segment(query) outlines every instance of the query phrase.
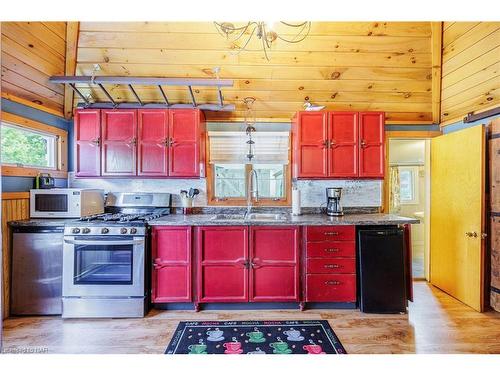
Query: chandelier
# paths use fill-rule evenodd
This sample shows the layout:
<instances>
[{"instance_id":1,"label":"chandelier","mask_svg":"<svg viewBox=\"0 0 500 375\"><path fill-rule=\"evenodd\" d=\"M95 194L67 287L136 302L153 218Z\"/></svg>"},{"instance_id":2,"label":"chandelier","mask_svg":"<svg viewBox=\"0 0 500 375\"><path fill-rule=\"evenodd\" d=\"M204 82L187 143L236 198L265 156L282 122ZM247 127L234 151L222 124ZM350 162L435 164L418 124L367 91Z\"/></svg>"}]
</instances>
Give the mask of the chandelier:
<instances>
[{"instance_id":1,"label":"chandelier","mask_svg":"<svg viewBox=\"0 0 500 375\"><path fill-rule=\"evenodd\" d=\"M228 22L214 22L215 26L220 34L230 41L235 49L239 52L247 50L249 43L255 36L260 42L260 46L263 51L267 61L270 60L268 52L274 42L278 39L288 43L298 43L304 40L309 34L312 23L308 21L300 23L291 23L280 21L280 28L283 28L283 35L278 34L273 28L273 23L269 22L255 21L250 21L242 26L236 26L232 23ZM292 36L287 38L282 35Z\"/></svg>"}]
</instances>

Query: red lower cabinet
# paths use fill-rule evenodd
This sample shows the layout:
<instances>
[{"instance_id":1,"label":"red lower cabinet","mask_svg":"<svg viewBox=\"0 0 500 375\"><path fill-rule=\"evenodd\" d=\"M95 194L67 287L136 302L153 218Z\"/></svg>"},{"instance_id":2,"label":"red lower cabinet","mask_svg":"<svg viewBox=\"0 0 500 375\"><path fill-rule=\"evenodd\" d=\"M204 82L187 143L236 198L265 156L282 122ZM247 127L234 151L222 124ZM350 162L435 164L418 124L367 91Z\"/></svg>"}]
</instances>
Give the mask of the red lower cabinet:
<instances>
[{"instance_id":1,"label":"red lower cabinet","mask_svg":"<svg viewBox=\"0 0 500 375\"><path fill-rule=\"evenodd\" d=\"M160 227L154 226L152 233L152 256L153 260L152 279L152 303L179 302L192 302L191 270L192 236L191 227Z\"/></svg>"},{"instance_id":2,"label":"red lower cabinet","mask_svg":"<svg viewBox=\"0 0 500 375\"><path fill-rule=\"evenodd\" d=\"M250 232L251 265L250 272L250 302L290 302L299 301L299 227L273 226L263 226L261 227L251 227Z\"/></svg>"},{"instance_id":3,"label":"red lower cabinet","mask_svg":"<svg viewBox=\"0 0 500 375\"><path fill-rule=\"evenodd\" d=\"M357 298L356 279L355 236L355 226L307 226L305 232L306 264L304 268L305 274L304 282L306 302L336 302L355 303Z\"/></svg>"},{"instance_id":4,"label":"red lower cabinet","mask_svg":"<svg viewBox=\"0 0 500 375\"><path fill-rule=\"evenodd\" d=\"M212 227L200 227L196 229L197 236L197 255L198 261L197 290L199 302L248 302L248 226L214 226Z\"/></svg>"},{"instance_id":5,"label":"red lower cabinet","mask_svg":"<svg viewBox=\"0 0 500 375\"><path fill-rule=\"evenodd\" d=\"M280 226L276 227L270 226L253 227L241 226L214 226L197 228L197 256L198 260L197 279L198 302L288 302L299 301L300 297L299 280L299 253L300 231L298 227Z\"/></svg>"}]
</instances>

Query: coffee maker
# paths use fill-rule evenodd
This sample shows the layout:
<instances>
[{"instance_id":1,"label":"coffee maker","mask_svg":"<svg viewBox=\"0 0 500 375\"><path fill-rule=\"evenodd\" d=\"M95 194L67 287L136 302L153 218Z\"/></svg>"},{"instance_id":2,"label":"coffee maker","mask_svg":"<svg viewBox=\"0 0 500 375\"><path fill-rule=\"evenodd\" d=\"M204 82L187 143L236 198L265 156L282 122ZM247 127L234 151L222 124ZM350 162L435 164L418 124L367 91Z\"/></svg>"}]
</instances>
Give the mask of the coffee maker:
<instances>
[{"instance_id":1,"label":"coffee maker","mask_svg":"<svg viewBox=\"0 0 500 375\"><path fill-rule=\"evenodd\" d=\"M342 193L342 188L326 188L326 192L327 202L326 212L328 216L343 216L344 214L340 201Z\"/></svg>"}]
</instances>

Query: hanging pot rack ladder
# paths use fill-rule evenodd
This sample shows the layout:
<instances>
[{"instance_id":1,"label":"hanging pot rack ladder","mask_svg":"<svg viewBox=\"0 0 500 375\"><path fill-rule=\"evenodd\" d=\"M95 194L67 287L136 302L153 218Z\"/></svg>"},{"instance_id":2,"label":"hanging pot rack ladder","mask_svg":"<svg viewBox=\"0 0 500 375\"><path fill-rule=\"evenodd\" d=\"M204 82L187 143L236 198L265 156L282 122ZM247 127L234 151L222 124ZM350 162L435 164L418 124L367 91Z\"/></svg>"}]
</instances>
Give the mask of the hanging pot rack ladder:
<instances>
[{"instance_id":1,"label":"hanging pot rack ladder","mask_svg":"<svg viewBox=\"0 0 500 375\"><path fill-rule=\"evenodd\" d=\"M53 76L48 79L53 83L68 84L84 102L78 105L87 108L98 108L102 109L115 108L198 108L202 110L213 111L235 111L235 104L224 104L222 89L224 87L232 87L234 84L233 80L223 79L197 78L172 78L150 77L121 77L99 76ZM186 104L182 103L174 104L170 102L162 86L186 86L191 100L191 104ZM202 103L197 103L193 89L193 86L210 87L216 87L218 92L218 104ZM117 102L110 93L104 86L105 84L120 85L126 85L132 93L137 102ZM152 86L156 86L160 92L164 102L144 102L132 85ZM78 84L86 84L90 86L96 85L105 95L110 102L92 102L75 86Z\"/></svg>"}]
</instances>

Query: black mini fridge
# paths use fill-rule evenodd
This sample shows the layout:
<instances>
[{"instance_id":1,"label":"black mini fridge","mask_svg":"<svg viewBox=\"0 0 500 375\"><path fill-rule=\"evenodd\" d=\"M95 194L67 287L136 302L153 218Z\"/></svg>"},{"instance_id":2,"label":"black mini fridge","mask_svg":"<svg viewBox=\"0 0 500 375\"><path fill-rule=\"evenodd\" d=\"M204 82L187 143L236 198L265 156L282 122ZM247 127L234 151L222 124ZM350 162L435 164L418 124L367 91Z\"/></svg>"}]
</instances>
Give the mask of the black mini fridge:
<instances>
[{"instance_id":1,"label":"black mini fridge","mask_svg":"<svg viewBox=\"0 0 500 375\"><path fill-rule=\"evenodd\" d=\"M358 230L357 234L358 244L359 278L359 295L360 311L367 313L405 313L407 305L405 270L405 251L404 230L396 227L389 228L385 227L366 227Z\"/></svg>"}]
</instances>

